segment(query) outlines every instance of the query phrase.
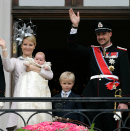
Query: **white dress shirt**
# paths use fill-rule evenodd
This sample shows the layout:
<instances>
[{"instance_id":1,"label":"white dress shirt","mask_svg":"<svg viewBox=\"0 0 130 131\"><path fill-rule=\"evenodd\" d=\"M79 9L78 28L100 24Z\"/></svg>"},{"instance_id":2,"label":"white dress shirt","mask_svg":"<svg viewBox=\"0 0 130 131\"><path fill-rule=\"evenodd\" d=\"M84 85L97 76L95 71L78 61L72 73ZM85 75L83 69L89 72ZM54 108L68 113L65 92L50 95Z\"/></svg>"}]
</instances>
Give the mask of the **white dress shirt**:
<instances>
[{"instance_id":1,"label":"white dress shirt","mask_svg":"<svg viewBox=\"0 0 130 131\"><path fill-rule=\"evenodd\" d=\"M73 27L70 32L70 34L76 34L77 33L77 29L73 29Z\"/></svg>"},{"instance_id":2,"label":"white dress shirt","mask_svg":"<svg viewBox=\"0 0 130 131\"><path fill-rule=\"evenodd\" d=\"M68 97L70 95L71 91L71 90L67 92L66 92L62 90L61 95L63 98L63 94L66 93L67 94L66 97Z\"/></svg>"}]
</instances>

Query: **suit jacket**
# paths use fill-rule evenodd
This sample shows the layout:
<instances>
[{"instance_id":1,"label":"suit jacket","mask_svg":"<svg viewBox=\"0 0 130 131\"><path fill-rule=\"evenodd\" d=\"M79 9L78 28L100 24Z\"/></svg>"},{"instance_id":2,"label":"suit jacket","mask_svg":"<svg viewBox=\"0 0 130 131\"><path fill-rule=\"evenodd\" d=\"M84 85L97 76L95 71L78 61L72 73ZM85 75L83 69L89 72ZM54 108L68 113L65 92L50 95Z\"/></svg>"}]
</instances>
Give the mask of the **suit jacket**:
<instances>
[{"instance_id":1,"label":"suit jacket","mask_svg":"<svg viewBox=\"0 0 130 131\"><path fill-rule=\"evenodd\" d=\"M63 102L62 104L61 102L61 108L59 109L82 109L82 103L80 102ZM80 121L83 122L85 122L84 117L82 114L76 113L71 113L67 115L63 118L67 118ZM69 112L53 112L54 117L55 116L62 117ZM68 97L79 97L81 96L74 94L72 91ZM53 102L52 106L53 104L53 109L56 109L56 104L59 104L60 106L60 103L56 102ZM60 93L52 97L61 97L61 91Z\"/></svg>"},{"instance_id":2,"label":"suit jacket","mask_svg":"<svg viewBox=\"0 0 130 131\"><path fill-rule=\"evenodd\" d=\"M109 53L110 57L106 57L106 56L103 58L108 67L112 65L113 65L115 69L112 72L113 75L118 76L120 81L120 85L116 87L118 88L117 89L121 88L122 92L122 96L130 96L130 77L129 62L128 55L126 51L121 50L117 48L112 45L106 48L106 53ZM85 47L81 45L78 44L77 38L77 34L74 34L70 35L69 33L68 38L68 47L70 52L79 57L84 59L90 66L91 76L103 74L100 69L94 54L93 49L92 47ZM87 97L114 97L115 93L115 89L111 90L107 89L106 84L110 82L113 82L113 80L104 78L100 79L102 80L97 79L93 79L89 81L85 89L84 90L82 95L83 95ZM110 56L114 53L118 54L117 55L117 57L113 58ZM112 64L110 63L110 59L112 59L115 61L114 64ZM102 49L100 46L100 50L102 53Z\"/></svg>"},{"instance_id":3,"label":"suit jacket","mask_svg":"<svg viewBox=\"0 0 130 131\"><path fill-rule=\"evenodd\" d=\"M0 97L5 97L5 80L3 68L1 57L0 55Z\"/></svg>"}]
</instances>

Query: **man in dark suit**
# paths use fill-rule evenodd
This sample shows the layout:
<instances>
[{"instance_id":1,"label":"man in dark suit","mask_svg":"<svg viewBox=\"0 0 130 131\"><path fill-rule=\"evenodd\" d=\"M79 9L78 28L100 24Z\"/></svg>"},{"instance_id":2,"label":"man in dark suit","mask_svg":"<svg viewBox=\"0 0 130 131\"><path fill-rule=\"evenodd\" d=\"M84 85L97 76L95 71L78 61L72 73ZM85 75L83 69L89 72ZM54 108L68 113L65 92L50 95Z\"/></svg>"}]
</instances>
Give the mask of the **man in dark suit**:
<instances>
[{"instance_id":1,"label":"man in dark suit","mask_svg":"<svg viewBox=\"0 0 130 131\"><path fill-rule=\"evenodd\" d=\"M72 23L72 27L70 32L68 36L68 45L69 51L78 57L82 58L90 64L90 68L91 74L90 80L84 90L82 94L83 96L88 97L114 97L116 91L119 91L119 88L122 92L122 96L129 96L130 94L130 84L129 61L127 51L127 49L119 47L114 47L111 41L113 24L112 26L112 24L102 20L94 22L94 27L97 40L99 44L99 46L84 47L84 46L78 44L77 38L78 26L80 21L80 17L79 12L77 12L77 16L71 8L69 11L70 19ZM113 119L113 114L107 113L102 115L101 115L96 118L94 122L95 123L95 127L99 128L103 131L113 131L116 127L116 122L114 118ZM92 103L90 102L86 104L86 109L114 109L114 103L110 102L98 102ZM86 113L90 120L92 121L94 118L98 113L94 112L88 112ZM119 103L117 107L119 109L128 109L128 105L125 103Z\"/></svg>"},{"instance_id":2,"label":"man in dark suit","mask_svg":"<svg viewBox=\"0 0 130 131\"><path fill-rule=\"evenodd\" d=\"M3 68L1 57L0 58L0 97L5 97L5 80ZM0 102L0 107L1 109L4 105L4 103L2 102Z\"/></svg>"},{"instance_id":3,"label":"man in dark suit","mask_svg":"<svg viewBox=\"0 0 130 131\"><path fill-rule=\"evenodd\" d=\"M62 86L62 91L58 94L53 97L81 97L78 95L74 94L71 90L74 84L75 78L74 74L70 72L66 72L62 73L59 80L60 82L61 88ZM53 102L53 109L59 109L57 108L64 109L82 109L82 103L80 102L64 102L60 103L56 102ZM84 120L84 116L82 114L76 113L71 113L67 115L66 114L69 112L53 112L53 115L56 116L61 117L68 118L73 120L77 120L82 122L86 122ZM64 116L65 114L65 117Z\"/></svg>"}]
</instances>

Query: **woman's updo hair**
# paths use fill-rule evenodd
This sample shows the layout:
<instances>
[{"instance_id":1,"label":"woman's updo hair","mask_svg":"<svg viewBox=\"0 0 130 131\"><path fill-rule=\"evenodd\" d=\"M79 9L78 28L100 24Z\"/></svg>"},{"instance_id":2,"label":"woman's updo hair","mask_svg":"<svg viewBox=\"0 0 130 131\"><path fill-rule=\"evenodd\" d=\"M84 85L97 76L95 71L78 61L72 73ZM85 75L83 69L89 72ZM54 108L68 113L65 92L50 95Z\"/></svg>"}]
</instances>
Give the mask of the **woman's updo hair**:
<instances>
[{"instance_id":1,"label":"woman's updo hair","mask_svg":"<svg viewBox=\"0 0 130 131\"><path fill-rule=\"evenodd\" d=\"M26 39L34 43L35 46L36 44L36 39L34 35L33 35L23 38L23 40ZM23 42L22 41L22 43L23 43Z\"/></svg>"}]
</instances>

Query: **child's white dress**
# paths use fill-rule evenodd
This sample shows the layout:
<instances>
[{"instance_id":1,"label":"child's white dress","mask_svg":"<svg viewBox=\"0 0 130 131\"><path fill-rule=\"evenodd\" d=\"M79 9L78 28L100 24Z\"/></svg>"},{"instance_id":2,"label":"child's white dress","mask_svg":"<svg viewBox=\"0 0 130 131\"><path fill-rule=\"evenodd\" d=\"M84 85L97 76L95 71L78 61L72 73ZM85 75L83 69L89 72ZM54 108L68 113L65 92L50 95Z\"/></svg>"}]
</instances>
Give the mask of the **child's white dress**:
<instances>
[{"instance_id":1,"label":"child's white dress","mask_svg":"<svg viewBox=\"0 0 130 131\"><path fill-rule=\"evenodd\" d=\"M49 90L48 84L48 80L46 80L41 76L37 73L33 71L29 71L31 72L24 72L20 77L17 84L17 93L18 97L51 97L50 88ZM50 102L18 102L17 104L17 108L20 109L52 109L52 103ZM52 121L52 116L46 113L39 113L35 115L30 119L30 120L28 124L31 125L42 122L47 121ZM45 62L44 65L40 65L34 62L34 59L27 57L25 60L25 62L27 62L38 67L43 67L48 66L50 70L51 63L49 62ZM34 112L33 112L18 112L24 119L26 123L28 119L33 113L34 115ZM18 121L17 126L18 128L23 127L24 127L23 120L19 117L18 116Z\"/></svg>"}]
</instances>

